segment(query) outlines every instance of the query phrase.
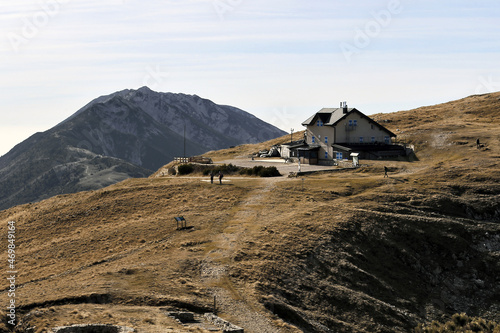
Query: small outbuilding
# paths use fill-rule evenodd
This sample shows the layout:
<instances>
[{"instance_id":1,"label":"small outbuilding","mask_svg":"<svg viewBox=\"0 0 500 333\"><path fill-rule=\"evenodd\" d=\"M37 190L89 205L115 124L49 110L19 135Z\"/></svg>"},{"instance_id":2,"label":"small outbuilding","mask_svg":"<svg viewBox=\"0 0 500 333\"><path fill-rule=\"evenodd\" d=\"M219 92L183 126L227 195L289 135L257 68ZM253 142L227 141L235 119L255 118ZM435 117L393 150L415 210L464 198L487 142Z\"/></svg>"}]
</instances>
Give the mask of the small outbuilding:
<instances>
[{"instance_id":1,"label":"small outbuilding","mask_svg":"<svg viewBox=\"0 0 500 333\"><path fill-rule=\"evenodd\" d=\"M350 155L351 159L352 157L353 167L355 167L359 166L359 153L351 153Z\"/></svg>"}]
</instances>

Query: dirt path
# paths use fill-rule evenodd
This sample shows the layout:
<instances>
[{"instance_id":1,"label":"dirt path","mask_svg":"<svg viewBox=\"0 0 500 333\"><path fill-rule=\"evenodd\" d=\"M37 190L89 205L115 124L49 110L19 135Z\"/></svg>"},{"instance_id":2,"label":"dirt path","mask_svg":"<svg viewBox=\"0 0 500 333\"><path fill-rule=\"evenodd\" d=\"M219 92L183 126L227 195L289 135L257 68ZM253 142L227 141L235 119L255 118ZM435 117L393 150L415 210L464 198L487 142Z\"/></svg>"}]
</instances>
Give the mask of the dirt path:
<instances>
[{"instance_id":1,"label":"dirt path","mask_svg":"<svg viewBox=\"0 0 500 333\"><path fill-rule=\"evenodd\" d=\"M246 199L235 209L232 217L230 217L228 224L223 232L219 234L213 242L215 249L211 251L202 266L202 281L216 298L218 311L238 320L234 324L238 325L244 328L245 332L264 333L269 333L280 332L280 330L273 325L271 321L264 316L253 309L252 306L245 301L245 296L240 294L232 283L228 274L230 269L230 263L235 254L238 242L247 229L247 227L259 218L260 206L266 198L266 194L271 191L279 179L273 178L274 179L259 180L263 185L250 192Z\"/></svg>"}]
</instances>

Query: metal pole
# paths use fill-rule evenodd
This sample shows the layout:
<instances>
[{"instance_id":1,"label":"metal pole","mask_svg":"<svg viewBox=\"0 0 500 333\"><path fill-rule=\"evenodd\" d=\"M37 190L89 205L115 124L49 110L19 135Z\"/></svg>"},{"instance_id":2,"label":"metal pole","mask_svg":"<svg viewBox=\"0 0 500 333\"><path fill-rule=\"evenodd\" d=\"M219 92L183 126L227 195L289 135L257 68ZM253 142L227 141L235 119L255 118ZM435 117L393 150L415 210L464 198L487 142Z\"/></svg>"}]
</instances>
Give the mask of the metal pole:
<instances>
[{"instance_id":1,"label":"metal pole","mask_svg":"<svg viewBox=\"0 0 500 333\"><path fill-rule=\"evenodd\" d=\"M184 141L183 139L184 146L184 150L183 157L186 158L186 126L184 123L184 136L183 134Z\"/></svg>"}]
</instances>

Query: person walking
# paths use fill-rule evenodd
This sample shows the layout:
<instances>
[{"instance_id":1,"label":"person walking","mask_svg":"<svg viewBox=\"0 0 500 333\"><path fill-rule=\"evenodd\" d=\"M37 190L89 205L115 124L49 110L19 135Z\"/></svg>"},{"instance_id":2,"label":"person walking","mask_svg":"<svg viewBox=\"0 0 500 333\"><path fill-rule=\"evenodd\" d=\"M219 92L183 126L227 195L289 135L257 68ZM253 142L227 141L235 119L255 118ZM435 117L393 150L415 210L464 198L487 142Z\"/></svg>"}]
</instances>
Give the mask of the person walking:
<instances>
[{"instance_id":1,"label":"person walking","mask_svg":"<svg viewBox=\"0 0 500 333\"><path fill-rule=\"evenodd\" d=\"M220 170L219 173L219 182L221 186L222 184L222 182L223 174Z\"/></svg>"},{"instance_id":2,"label":"person walking","mask_svg":"<svg viewBox=\"0 0 500 333\"><path fill-rule=\"evenodd\" d=\"M384 178L386 178L387 177L388 179L388 170L387 166L384 166Z\"/></svg>"},{"instance_id":3,"label":"person walking","mask_svg":"<svg viewBox=\"0 0 500 333\"><path fill-rule=\"evenodd\" d=\"M479 137L478 139L477 137L476 144L477 149L479 149L481 146Z\"/></svg>"},{"instance_id":4,"label":"person walking","mask_svg":"<svg viewBox=\"0 0 500 333\"><path fill-rule=\"evenodd\" d=\"M210 178L211 184L213 184L214 176L215 176L214 171L211 171L210 174Z\"/></svg>"}]
</instances>

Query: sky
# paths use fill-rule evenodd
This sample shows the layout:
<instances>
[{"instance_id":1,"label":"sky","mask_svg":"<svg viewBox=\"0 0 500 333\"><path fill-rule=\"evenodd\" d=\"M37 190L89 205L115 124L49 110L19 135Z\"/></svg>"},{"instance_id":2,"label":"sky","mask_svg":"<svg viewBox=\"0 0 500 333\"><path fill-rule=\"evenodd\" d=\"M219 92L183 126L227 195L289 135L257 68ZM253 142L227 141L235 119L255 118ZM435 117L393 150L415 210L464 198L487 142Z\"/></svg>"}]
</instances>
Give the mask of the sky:
<instances>
[{"instance_id":1,"label":"sky","mask_svg":"<svg viewBox=\"0 0 500 333\"><path fill-rule=\"evenodd\" d=\"M0 0L0 156L34 133L48 130L97 97L125 89L137 89L146 85L155 91L194 94L218 103L238 107L286 131L303 129L301 123L323 107L337 107L342 100L366 114L387 113L441 103L477 94L500 91L500 2L496 0L369 0L135 0Z\"/></svg>"}]
</instances>

